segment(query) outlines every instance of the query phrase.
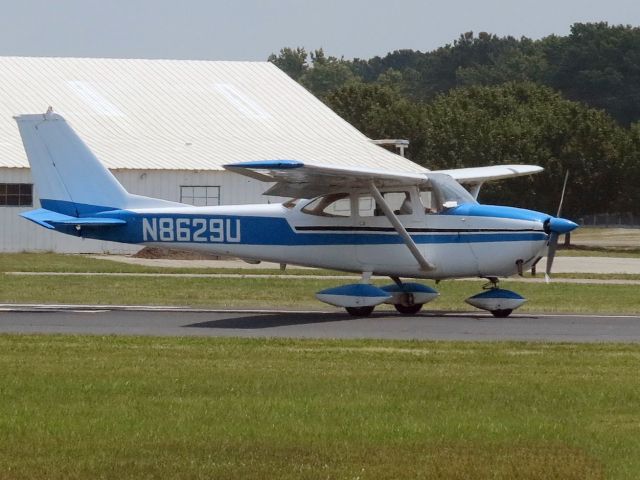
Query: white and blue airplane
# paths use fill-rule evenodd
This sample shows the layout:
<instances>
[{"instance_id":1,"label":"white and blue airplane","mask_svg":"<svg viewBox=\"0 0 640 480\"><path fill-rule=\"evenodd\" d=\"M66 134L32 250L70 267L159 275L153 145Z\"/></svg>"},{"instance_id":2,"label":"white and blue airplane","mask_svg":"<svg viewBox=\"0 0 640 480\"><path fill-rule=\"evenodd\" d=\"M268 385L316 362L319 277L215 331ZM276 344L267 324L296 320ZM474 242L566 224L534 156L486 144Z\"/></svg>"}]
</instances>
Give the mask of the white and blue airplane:
<instances>
[{"instance_id":1,"label":"white and blue airplane","mask_svg":"<svg viewBox=\"0 0 640 480\"><path fill-rule=\"evenodd\" d=\"M317 292L318 300L344 308L354 316L367 316L381 303L393 304L401 314L414 314L438 295L436 290L417 282L403 282L401 278L440 280L473 276L490 280L483 292L466 300L470 304L504 318L526 301L519 294L498 287L498 278L524 273L546 254L549 275L559 236L578 227L569 220L526 209L478 204L476 199L481 185L488 181L541 172L541 167L522 165L495 166L420 173L396 173L380 170L348 168L310 164L294 160L261 160L225 165L228 170L272 184L265 194L293 199L284 203L234 206L197 207L128 193L88 148L60 115L51 112L15 116L42 207L20 215L46 228L74 236L133 244L197 251L241 258L251 262L266 261L362 273L362 281ZM394 283L379 288L369 281L372 275L390 276Z\"/></svg>"}]
</instances>

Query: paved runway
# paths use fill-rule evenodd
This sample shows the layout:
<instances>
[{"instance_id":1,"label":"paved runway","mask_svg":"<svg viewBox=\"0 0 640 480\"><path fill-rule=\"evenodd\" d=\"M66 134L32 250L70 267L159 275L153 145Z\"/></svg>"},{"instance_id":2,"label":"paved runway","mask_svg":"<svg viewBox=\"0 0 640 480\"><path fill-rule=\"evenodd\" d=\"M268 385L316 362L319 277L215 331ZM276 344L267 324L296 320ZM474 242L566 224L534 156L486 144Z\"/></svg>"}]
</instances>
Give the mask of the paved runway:
<instances>
[{"instance_id":1,"label":"paved runway","mask_svg":"<svg viewBox=\"0 0 640 480\"><path fill-rule=\"evenodd\" d=\"M298 311L246 311L199 310L144 307L99 307L67 306L61 307L15 306L1 305L0 310L0 333L51 333L186 336L230 336L253 337L409 339L493 341L508 340L570 342L640 342L640 316L566 315L514 314L506 319L497 319L488 314L472 312L423 313L412 317L405 317L389 312L378 312L367 318L353 318L342 312Z\"/></svg>"}]
</instances>

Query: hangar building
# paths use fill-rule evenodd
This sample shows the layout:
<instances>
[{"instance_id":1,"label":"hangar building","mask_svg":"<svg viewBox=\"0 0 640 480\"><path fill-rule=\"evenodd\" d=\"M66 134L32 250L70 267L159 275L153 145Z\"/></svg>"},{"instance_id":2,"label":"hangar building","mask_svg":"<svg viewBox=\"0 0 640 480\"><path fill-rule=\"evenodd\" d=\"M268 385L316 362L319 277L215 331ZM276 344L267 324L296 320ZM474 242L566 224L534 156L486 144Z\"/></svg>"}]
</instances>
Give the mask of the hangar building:
<instances>
[{"instance_id":1,"label":"hangar building","mask_svg":"<svg viewBox=\"0 0 640 480\"><path fill-rule=\"evenodd\" d=\"M34 191L28 164L13 115L45 112L49 106L62 115L129 192L196 205L261 203L279 200L261 195L267 185L223 170L224 163L270 159L293 159L314 163L347 165L404 171L425 171L421 167L374 144L275 66L267 62L249 62L17 57L0 57L0 252L37 251L96 253L120 253L137 251L138 247L76 238L47 231L20 217L20 212L39 207L38 192Z\"/></svg>"}]
</instances>

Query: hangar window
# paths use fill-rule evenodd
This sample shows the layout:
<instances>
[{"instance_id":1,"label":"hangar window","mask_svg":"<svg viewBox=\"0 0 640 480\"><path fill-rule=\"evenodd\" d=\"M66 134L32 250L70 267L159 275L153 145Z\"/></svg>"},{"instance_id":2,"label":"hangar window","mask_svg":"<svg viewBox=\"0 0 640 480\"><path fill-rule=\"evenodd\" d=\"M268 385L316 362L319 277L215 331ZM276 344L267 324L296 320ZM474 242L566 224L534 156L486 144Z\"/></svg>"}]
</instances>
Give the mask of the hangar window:
<instances>
[{"instance_id":1,"label":"hangar window","mask_svg":"<svg viewBox=\"0 0 640 480\"><path fill-rule=\"evenodd\" d=\"M33 188L33 184L11 183L0 183L0 206L33 206L33 196L32 192Z\"/></svg>"},{"instance_id":2,"label":"hangar window","mask_svg":"<svg viewBox=\"0 0 640 480\"><path fill-rule=\"evenodd\" d=\"M220 205L220 186L181 186L180 197L180 202L197 206L215 206Z\"/></svg>"}]
</instances>

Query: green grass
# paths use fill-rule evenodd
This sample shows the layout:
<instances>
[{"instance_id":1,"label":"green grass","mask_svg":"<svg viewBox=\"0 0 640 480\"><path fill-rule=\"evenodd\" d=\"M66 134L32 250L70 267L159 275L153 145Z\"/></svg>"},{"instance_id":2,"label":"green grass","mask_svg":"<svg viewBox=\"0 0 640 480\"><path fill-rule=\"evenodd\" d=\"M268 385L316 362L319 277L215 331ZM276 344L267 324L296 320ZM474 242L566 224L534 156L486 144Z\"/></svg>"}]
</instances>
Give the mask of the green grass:
<instances>
[{"instance_id":1,"label":"green grass","mask_svg":"<svg viewBox=\"0 0 640 480\"><path fill-rule=\"evenodd\" d=\"M32 276L0 275L0 303L33 303L112 304L136 305L143 304L225 308L230 307L258 308L263 307L329 309L314 298L314 292L340 284L340 280L268 278L244 278L133 277L79 276L64 277L43 275ZM637 285L586 285L554 283L520 283L505 281L500 286L515 290L530 300L519 311L544 312L623 313L636 313L640 311L640 298ZM466 298L481 291L484 280L470 281L445 281L436 286L441 296L427 306L432 310L476 310L462 302ZM390 281L375 281L380 285Z\"/></svg>"},{"instance_id":2,"label":"green grass","mask_svg":"<svg viewBox=\"0 0 640 480\"><path fill-rule=\"evenodd\" d=\"M179 273L216 274L220 273L243 274L270 274L275 275L279 274L296 275L350 275L346 273L320 269L311 270L292 267L283 272L279 269L251 268L209 268L189 267L154 267L130 264L109 260L105 260L85 255L78 255L47 253L0 253L0 272L55 272L84 273L88 272L97 273ZM197 265L198 261L194 259L193 264Z\"/></svg>"},{"instance_id":3,"label":"green grass","mask_svg":"<svg viewBox=\"0 0 640 480\"><path fill-rule=\"evenodd\" d=\"M552 278L577 279L606 280L626 280L635 281L640 280L640 274L629 274L617 273L613 274L591 273L552 273ZM539 273L535 277L529 274L526 275L527 278L533 278L544 279L544 273Z\"/></svg>"},{"instance_id":4,"label":"green grass","mask_svg":"<svg viewBox=\"0 0 640 480\"><path fill-rule=\"evenodd\" d=\"M605 257L628 258L640 258L640 249L626 248L616 248L612 247L602 248L589 247L583 248L574 247L566 249L559 249L557 252L557 256L576 257Z\"/></svg>"},{"instance_id":5,"label":"green grass","mask_svg":"<svg viewBox=\"0 0 640 480\"><path fill-rule=\"evenodd\" d=\"M268 269L257 266L253 268L200 268L196 266L190 267L159 267L135 265L83 255L44 253L0 253L0 272L49 272L72 273L163 273L186 274L192 273L201 274L262 274L277 275L281 274L292 275L354 275L349 273L323 269L303 269L289 266L284 272L279 269ZM611 252L596 250L559 250L558 254L564 256L619 256L625 258L632 258L640 255L627 252ZM624 279L640 279L640 275L624 274L590 274L569 273L554 275L565 278ZM194 260L192 265L198 265L198 261Z\"/></svg>"},{"instance_id":6,"label":"green grass","mask_svg":"<svg viewBox=\"0 0 640 480\"><path fill-rule=\"evenodd\" d=\"M350 273L324 269L304 269L293 266L288 267L284 272L279 269L270 269L262 268L258 265L253 268L199 268L197 259L192 261L193 267L159 267L135 265L83 255L44 253L0 253L0 272L30 272L105 273L164 273L185 274L189 273L204 274L261 274L278 275L282 274L291 275L355 275ZM596 256L630 258L640 258L640 249L637 253L628 251L606 250L558 250L558 256ZM606 274L602 276L595 274L571 274L561 274L566 278L603 278L640 279L640 275L614 274Z\"/></svg>"},{"instance_id":7,"label":"green grass","mask_svg":"<svg viewBox=\"0 0 640 480\"><path fill-rule=\"evenodd\" d=\"M613 344L584 345L562 344L210 339L74 336L1 336L0 344L0 479L168 478L267 479L359 478L364 479L434 478L473 479L624 479L640 477L640 346Z\"/></svg>"}]
</instances>

